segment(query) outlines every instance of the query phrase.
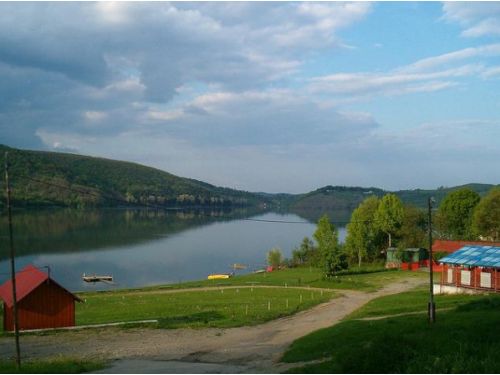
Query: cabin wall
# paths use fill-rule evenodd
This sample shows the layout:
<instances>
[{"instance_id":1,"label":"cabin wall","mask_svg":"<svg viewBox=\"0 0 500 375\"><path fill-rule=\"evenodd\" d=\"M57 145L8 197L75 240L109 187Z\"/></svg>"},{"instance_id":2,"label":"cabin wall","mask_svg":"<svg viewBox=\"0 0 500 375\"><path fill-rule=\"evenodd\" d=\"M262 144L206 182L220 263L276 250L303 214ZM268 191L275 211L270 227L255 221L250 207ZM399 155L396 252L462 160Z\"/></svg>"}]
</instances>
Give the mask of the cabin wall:
<instances>
[{"instance_id":1,"label":"cabin wall","mask_svg":"<svg viewBox=\"0 0 500 375\"><path fill-rule=\"evenodd\" d=\"M72 295L55 284L48 282L44 282L31 293L18 303L19 329L23 330L30 329L53 328L71 326L75 326L75 306L74 299ZM4 316L4 329L11 331L14 329L13 318L13 308L7 308L5 305Z\"/></svg>"},{"instance_id":2,"label":"cabin wall","mask_svg":"<svg viewBox=\"0 0 500 375\"><path fill-rule=\"evenodd\" d=\"M474 267L470 268L458 266L451 266L444 263L442 267L441 282L442 285L454 285L458 287L462 287L485 290L500 291L500 273L498 269L492 268L488 268ZM464 276L467 274L461 271L470 272L469 284Z\"/></svg>"}]
</instances>

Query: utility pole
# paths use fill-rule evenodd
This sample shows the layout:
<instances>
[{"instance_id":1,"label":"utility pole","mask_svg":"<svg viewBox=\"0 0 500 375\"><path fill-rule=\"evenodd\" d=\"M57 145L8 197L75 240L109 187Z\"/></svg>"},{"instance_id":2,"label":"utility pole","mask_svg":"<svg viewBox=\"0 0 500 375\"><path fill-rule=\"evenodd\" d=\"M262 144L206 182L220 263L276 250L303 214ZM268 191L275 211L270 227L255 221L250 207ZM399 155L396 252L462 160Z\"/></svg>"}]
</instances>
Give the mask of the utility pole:
<instances>
[{"instance_id":1,"label":"utility pole","mask_svg":"<svg viewBox=\"0 0 500 375\"><path fill-rule=\"evenodd\" d=\"M433 262L432 239L432 214L431 214L433 198L429 196L428 203L428 225L429 247L429 258L430 280L430 298L428 306L428 313L429 323L435 323L435 311L434 294L433 290L434 286L433 281Z\"/></svg>"},{"instance_id":2,"label":"utility pole","mask_svg":"<svg viewBox=\"0 0 500 375\"><path fill-rule=\"evenodd\" d=\"M9 175L8 152L5 152L5 174L6 194L6 198L8 218L9 234L10 256L11 279L12 285L13 310L14 318L15 341L16 349L16 362L18 369L21 367L21 358L20 354L19 333L18 314L17 303L16 286L15 271L15 254L13 240L13 233L12 218L10 198L11 191L10 190L9 179Z\"/></svg>"}]
</instances>

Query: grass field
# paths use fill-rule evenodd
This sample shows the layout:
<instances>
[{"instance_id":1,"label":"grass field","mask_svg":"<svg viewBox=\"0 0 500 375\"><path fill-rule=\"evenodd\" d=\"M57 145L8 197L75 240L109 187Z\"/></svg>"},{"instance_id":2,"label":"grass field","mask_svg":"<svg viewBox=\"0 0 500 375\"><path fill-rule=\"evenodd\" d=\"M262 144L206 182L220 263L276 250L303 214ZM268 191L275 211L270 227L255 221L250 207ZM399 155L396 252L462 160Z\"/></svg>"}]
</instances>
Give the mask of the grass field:
<instances>
[{"instance_id":1,"label":"grass field","mask_svg":"<svg viewBox=\"0 0 500 375\"><path fill-rule=\"evenodd\" d=\"M323 279L321 269L306 267L281 270L269 273L251 274L220 280L203 280L178 284L117 291L86 293L79 295L87 302L77 305L76 319L78 325L157 319L159 323L152 326L173 328L184 327L231 327L256 324L304 310L336 296L334 292L315 290L315 288L334 289L354 289L366 291L374 291L389 283L406 278L425 278L427 274L419 272L385 271L368 267L358 274L347 274L328 280ZM280 288L259 288L259 286L275 286ZM210 290L200 291L195 288L204 288ZM176 291L184 288L193 290L185 291ZM298 287L305 289L294 289Z\"/></svg>"},{"instance_id":2,"label":"grass field","mask_svg":"<svg viewBox=\"0 0 500 375\"><path fill-rule=\"evenodd\" d=\"M152 287L153 290L162 289L195 288L199 287L216 286L254 285L289 286L295 286L337 289L346 289L366 291L376 291L388 283L395 282L404 278L425 278L429 275L424 272L413 272L394 270L387 271L379 266L374 267L365 266L356 274L357 270L328 279L324 279L322 271L320 269L312 267L305 267L291 268L268 273L251 274L236 276L232 278L223 280L204 280L167 285ZM147 287L141 290L148 290Z\"/></svg>"},{"instance_id":3,"label":"grass field","mask_svg":"<svg viewBox=\"0 0 500 375\"><path fill-rule=\"evenodd\" d=\"M82 325L152 319L158 319L159 323L155 326L161 328L200 327L231 327L257 324L309 308L319 303L329 300L337 295L334 291L323 291L310 289L242 287L229 289L213 288L202 291L194 291L171 292L159 290L143 291L119 291L107 293L87 293L82 296L86 303L77 304L76 315L77 325Z\"/></svg>"},{"instance_id":4,"label":"grass field","mask_svg":"<svg viewBox=\"0 0 500 375\"><path fill-rule=\"evenodd\" d=\"M86 303L76 303L76 317L77 325L83 325L158 319L160 323L151 325L157 327L229 327L256 324L307 309L336 296L335 292L319 291L314 288L335 289L355 289L369 292L374 291L389 283L396 282L405 278L427 278L424 272L381 271L380 266L366 266L357 273L348 273L329 280L324 280L320 269L308 267L287 269L266 273L241 275L225 280L203 280L171 285L162 285L137 289L119 290L78 294ZM195 289L211 287L209 291L200 291ZM259 286L275 286L280 288L259 288ZM233 287L222 292L221 287ZM181 292L177 289L193 289ZM292 287L304 288L299 290Z\"/></svg>"},{"instance_id":5,"label":"grass field","mask_svg":"<svg viewBox=\"0 0 500 375\"><path fill-rule=\"evenodd\" d=\"M428 295L426 290L418 290L410 292L375 299L348 317L338 325L313 333L296 341L283 356L284 362L319 361L318 363L299 368L293 371L304 373L500 373L500 362L497 358L500 347L500 296L437 296L436 300L437 308L449 308L450 310L437 312L437 322L431 326L427 320L426 310ZM356 320L362 318L382 316L416 311L425 311L421 314L390 317L378 320Z\"/></svg>"},{"instance_id":6,"label":"grass field","mask_svg":"<svg viewBox=\"0 0 500 375\"><path fill-rule=\"evenodd\" d=\"M37 360L23 361L20 369L17 368L14 361L10 361L0 360L0 373L49 373L47 374L56 373L80 373L94 371L104 368L105 364L101 361L60 358L61 359L45 360Z\"/></svg>"}]
</instances>

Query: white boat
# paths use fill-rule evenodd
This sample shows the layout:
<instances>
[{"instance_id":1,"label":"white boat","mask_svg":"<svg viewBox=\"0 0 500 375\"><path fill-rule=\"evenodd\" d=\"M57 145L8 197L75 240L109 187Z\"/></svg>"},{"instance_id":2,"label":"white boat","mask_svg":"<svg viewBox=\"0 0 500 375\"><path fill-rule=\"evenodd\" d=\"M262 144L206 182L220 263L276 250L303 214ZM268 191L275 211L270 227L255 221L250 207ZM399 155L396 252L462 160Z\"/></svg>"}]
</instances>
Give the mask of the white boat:
<instances>
[{"instance_id":1,"label":"white boat","mask_svg":"<svg viewBox=\"0 0 500 375\"><path fill-rule=\"evenodd\" d=\"M82 276L83 281L88 282L112 282L113 280L113 276L111 275L95 275L97 274L91 275L86 275L85 272Z\"/></svg>"}]
</instances>

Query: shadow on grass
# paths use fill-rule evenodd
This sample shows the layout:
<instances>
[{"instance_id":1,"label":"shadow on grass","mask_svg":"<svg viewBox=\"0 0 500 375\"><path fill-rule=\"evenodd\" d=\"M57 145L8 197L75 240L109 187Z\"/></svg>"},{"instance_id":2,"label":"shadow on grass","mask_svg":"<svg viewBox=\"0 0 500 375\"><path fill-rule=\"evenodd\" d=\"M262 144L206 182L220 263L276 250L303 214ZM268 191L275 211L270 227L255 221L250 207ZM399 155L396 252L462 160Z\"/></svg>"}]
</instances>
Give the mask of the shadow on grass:
<instances>
[{"instance_id":1,"label":"shadow on grass","mask_svg":"<svg viewBox=\"0 0 500 375\"><path fill-rule=\"evenodd\" d=\"M207 312L202 312L191 314L158 319L158 328L176 328L180 326L193 325L206 325L213 322L225 319L226 317L220 313L216 311L205 311Z\"/></svg>"},{"instance_id":2,"label":"shadow on grass","mask_svg":"<svg viewBox=\"0 0 500 375\"><path fill-rule=\"evenodd\" d=\"M473 301L457 306L456 311L459 312L463 312L479 310L496 310L500 309L500 298L497 294L496 296L488 296L478 300Z\"/></svg>"}]
</instances>

